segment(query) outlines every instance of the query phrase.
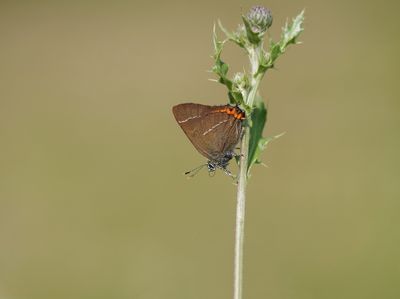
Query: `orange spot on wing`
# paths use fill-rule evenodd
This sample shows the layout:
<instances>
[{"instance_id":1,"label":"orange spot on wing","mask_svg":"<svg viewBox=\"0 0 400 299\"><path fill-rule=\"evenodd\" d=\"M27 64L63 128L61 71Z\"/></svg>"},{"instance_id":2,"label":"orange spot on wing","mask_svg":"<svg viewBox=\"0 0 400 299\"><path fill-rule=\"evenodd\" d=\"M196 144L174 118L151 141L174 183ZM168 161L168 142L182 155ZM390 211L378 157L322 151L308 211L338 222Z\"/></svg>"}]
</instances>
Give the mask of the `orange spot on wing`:
<instances>
[{"instance_id":1,"label":"orange spot on wing","mask_svg":"<svg viewBox=\"0 0 400 299\"><path fill-rule=\"evenodd\" d=\"M228 106L218 109L214 110L214 112L222 113L226 113L229 115L231 115L236 119L242 120L245 119L245 113L237 107L234 107Z\"/></svg>"}]
</instances>

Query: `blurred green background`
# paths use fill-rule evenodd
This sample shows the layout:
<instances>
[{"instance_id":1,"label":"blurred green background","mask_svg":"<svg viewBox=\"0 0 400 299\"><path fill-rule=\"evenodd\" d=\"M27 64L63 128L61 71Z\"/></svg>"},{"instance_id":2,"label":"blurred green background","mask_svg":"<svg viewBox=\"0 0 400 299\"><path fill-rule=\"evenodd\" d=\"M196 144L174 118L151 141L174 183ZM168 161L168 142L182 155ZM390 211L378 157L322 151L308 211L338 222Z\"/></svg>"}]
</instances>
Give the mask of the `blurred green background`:
<instances>
[{"instance_id":1,"label":"blurred green background","mask_svg":"<svg viewBox=\"0 0 400 299\"><path fill-rule=\"evenodd\" d=\"M231 298L235 200L235 188L230 178L220 173L211 179L204 170L190 181L181 174L206 160L197 153L173 119L171 108L174 104L190 101L220 105L227 102L224 86L206 80L214 77L205 71L212 66L212 25L219 17L227 28L234 29L252 4L262 4L272 9L275 18L271 33L276 40L285 20L306 8L306 22L301 45L291 47L277 63L277 69L268 73L260 89L269 103L269 117L265 135L287 132L285 136L272 143L262 158L269 168L255 167L249 187L246 227L244 298L308 299L400 298L400 193L399 40L398 1L271 1L266 2L234 1L1 1L0 8L0 299L93 298L177 299ZM230 45L223 56L235 72L248 62L242 52Z\"/></svg>"}]
</instances>

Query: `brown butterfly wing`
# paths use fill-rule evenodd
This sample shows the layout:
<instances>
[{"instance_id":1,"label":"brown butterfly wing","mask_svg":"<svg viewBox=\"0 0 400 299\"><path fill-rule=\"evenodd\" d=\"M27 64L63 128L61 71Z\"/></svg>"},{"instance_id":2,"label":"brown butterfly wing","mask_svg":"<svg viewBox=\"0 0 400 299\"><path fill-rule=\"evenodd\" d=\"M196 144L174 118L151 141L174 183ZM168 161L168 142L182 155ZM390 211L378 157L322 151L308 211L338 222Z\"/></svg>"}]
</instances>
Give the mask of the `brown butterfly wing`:
<instances>
[{"instance_id":1,"label":"brown butterfly wing","mask_svg":"<svg viewBox=\"0 0 400 299\"><path fill-rule=\"evenodd\" d=\"M233 150L238 142L239 141L242 124L242 122L231 115L222 112L211 112L211 113L202 118L202 124L201 126L203 129L202 135L204 142L209 149L209 151L213 153L214 160L217 160L227 152Z\"/></svg>"},{"instance_id":2,"label":"brown butterfly wing","mask_svg":"<svg viewBox=\"0 0 400 299\"><path fill-rule=\"evenodd\" d=\"M206 114L211 110L213 106L199 104L191 103L183 103L185 104L180 104L173 107L173 113L178 123L187 121L188 120L198 118Z\"/></svg>"},{"instance_id":3,"label":"brown butterfly wing","mask_svg":"<svg viewBox=\"0 0 400 299\"><path fill-rule=\"evenodd\" d=\"M233 151L238 143L240 139L242 132L242 121L238 120L239 119L234 119L233 123L226 133L226 137L225 142L222 147L222 152L225 153L229 151Z\"/></svg>"},{"instance_id":4,"label":"brown butterfly wing","mask_svg":"<svg viewBox=\"0 0 400 299\"><path fill-rule=\"evenodd\" d=\"M178 123L194 146L202 155L211 160L218 160L227 151L233 150L239 140L242 126L241 121L230 115L220 111L224 106L210 106L190 103L188 104L181 104L173 107L173 113Z\"/></svg>"}]
</instances>

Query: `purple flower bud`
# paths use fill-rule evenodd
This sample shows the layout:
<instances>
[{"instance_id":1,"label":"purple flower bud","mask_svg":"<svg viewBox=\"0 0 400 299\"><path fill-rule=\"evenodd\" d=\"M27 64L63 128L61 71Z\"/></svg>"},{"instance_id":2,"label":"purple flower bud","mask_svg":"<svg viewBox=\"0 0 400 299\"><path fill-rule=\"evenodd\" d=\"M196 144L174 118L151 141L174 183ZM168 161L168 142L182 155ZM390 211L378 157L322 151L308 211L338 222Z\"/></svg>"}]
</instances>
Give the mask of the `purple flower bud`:
<instances>
[{"instance_id":1,"label":"purple flower bud","mask_svg":"<svg viewBox=\"0 0 400 299\"><path fill-rule=\"evenodd\" d=\"M253 7L252 7L247 15L247 18L251 26L252 31L255 33L262 33L266 31L272 24L273 19L272 14L270 10L264 7L260 6L255 6Z\"/></svg>"}]
</instances>

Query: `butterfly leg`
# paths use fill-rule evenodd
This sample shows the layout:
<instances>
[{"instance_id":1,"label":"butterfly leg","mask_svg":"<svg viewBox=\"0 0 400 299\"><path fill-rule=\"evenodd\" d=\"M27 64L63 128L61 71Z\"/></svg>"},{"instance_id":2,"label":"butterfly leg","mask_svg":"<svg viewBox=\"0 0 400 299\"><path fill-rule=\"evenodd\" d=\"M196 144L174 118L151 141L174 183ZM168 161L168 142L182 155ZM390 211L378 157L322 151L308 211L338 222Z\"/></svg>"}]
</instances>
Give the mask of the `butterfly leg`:
<instances>
[{"instance_id":1,"label":"butterfly leg","mask_svg":"<svg viewBox=\"0 0 400 299\"><path fill-rule=\"evenodd\" d=\"M229 176L233 179L234 179L237 177L231 173L227 168L221 168L224 172L225 174Z\"/></svg>"}]
</instances>

